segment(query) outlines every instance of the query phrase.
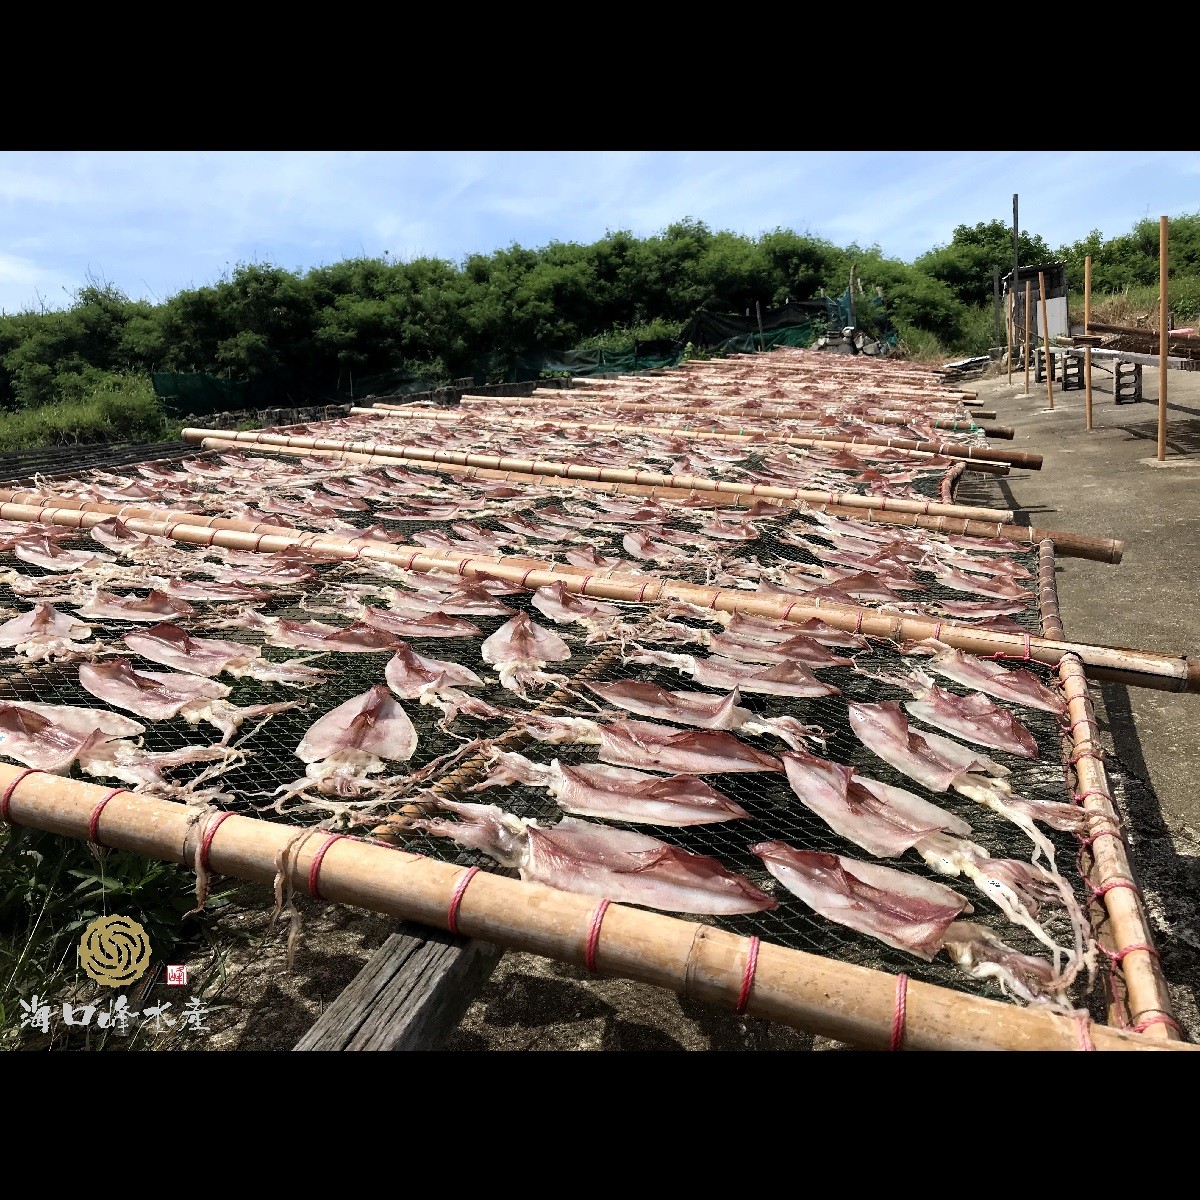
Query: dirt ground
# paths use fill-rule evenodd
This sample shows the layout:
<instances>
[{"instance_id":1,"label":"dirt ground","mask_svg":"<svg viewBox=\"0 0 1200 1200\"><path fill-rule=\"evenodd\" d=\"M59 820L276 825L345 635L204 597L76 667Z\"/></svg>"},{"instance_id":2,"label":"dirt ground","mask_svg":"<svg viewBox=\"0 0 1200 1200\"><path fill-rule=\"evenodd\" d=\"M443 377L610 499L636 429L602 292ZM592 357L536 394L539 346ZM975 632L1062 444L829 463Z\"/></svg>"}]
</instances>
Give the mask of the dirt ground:
<instances>
[{"instance_id":1,"label":"dirt ground","mask_svg":"<svg viewBox=\"0 0 1200 1200\"><path fill-rule=\"evenodd\" d=\"M1200 374L1170 373L1167 465L1154 465L1157 377L1148 367L1143 380L1146 402L1125 406L1113 404L1111 376L1094 372L1094 431L1085 431L1083 393L1056 391L1051 412L1044 386L1002 374L967 384L1017 432L1014 441L998 444L1042 453L1041 471L1013 470L990 499L1019 510L1025 523L1122 539L1127 547L1121 565L1060 558L1058 584L1067 638L1179 654L1200 651L1200 607L1195 602L1200 556ZM1092 696L1109 754L1114 793L1128 825L1131 852L1178 1017L1189 1040L1200 1040L1200 801L1191 783L1200 768L1200 696L1093 683ZM641 1051L700 1050L764 1051L845 1049L839 1043L702 1005L643 983L589 976L583 970L526 953L506 953L444 1048L449 1051L608 1050ZM270 927L267 889L245 886L217 924L216 942L237 947L218 964L207 949L193 957L195 978L222 978L203 1031L174 1036L164 1047L219 1051L288 1051L391 933L395 923L373 914L299 900L303 923L293 970L287 968L284 929ZM968 482L963 496L987 494Z\"/></svg>"}]
</instances>

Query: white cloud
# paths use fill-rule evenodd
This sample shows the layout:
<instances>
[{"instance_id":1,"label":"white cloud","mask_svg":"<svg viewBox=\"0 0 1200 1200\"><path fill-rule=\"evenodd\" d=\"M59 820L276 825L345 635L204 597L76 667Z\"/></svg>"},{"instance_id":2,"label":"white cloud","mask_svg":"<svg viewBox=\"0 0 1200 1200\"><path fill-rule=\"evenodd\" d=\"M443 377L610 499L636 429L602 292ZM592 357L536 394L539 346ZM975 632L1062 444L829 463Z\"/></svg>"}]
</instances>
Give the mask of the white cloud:
<instances>
[{"instance_id":1,"label":"white cloud","mask_svg":"<svg viewBox=\"0 0 1200 1200\"><path fill-rule=\"evenodd\" d=\"M956 225L1011 218L1012 193L1020 195L1020 225L1057 247L1099 228L1107 238L1127 231L1142 217L1195 212L1200 156L1193 152L1073 152L635 151L509 152L186 151L3 153L0 162L0 307L12 312L33 303L38 292L53 304L65 304L93 269L131 296L162 299L183 288L213 283L240 262L269 261L299 272L353 256L436 257L456 262L518 243L532 249L556 240L590 243L617 229L646 238L687 217L752 238L779 227L844 245L879 245L884 254L909 260L950 239Z\"/></svg>"}]
</instances>

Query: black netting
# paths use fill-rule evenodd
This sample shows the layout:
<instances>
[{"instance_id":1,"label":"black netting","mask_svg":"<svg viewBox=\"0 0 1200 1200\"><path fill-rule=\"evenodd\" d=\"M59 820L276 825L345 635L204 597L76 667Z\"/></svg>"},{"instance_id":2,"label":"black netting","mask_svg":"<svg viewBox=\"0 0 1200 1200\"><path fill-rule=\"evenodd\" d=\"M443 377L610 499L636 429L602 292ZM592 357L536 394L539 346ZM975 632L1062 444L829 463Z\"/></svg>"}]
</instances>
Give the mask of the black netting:
<instances>
[{"instance_id":1,"label":"black netting","mask_svg":"<svg viewBox=\"0 0 1200 1200\"><path fill-rule=\"evenodd\" d=\"M814 538L819 518L806 510L754 521L759 539L702 545L702 527L717 514L731 518L737 511L666 507L651 536L680 535L677 555L664 562L631 561L622 537L639 526L618 523L614 505L634 498L558 488L532 489L497 498L486 481L465 480L397 463L423 485L415 494L369 467L332 464L323 470L265 454L255 454L256 476L275 501L311 497L314 478L351 480L368 472L388 494L364 501L366 508L303 524L319 529L338 521L364 528L377 523L406 543L426 531L454 539L467 532L508 537L507 552L562 562L568 550L590 548L633 569L703 584L713 582L715 553L720 585L754 587L760 571L820 566L818 556L785 538ZM512 721L461 716L446 728L436 706L404 702L418 734L417 750L406 764L388 764L388 771L407 783L376 809L306 807L296 798L275 809L277 795L305 774L295 749L316 718L381 682L391 653L319 655L267 645L263 630L216 624L245 607L237 602L193 603L197 615L184 623L193 635L237 640L260 646L268 660L302 659L334 671L318 688L303 690L222 676L233 705L247 706L297 698L305 707L246 722L229 741L246 757L209 783L223 788L222 806L272 819L365 831L438 788L443 796L495 804L519 816L552 824L561 813L545 789L509 786L468 793L487 770L473 743L512 734ZM628 826L695 852L710 855L777 895L779 908L759 915L709 919L734 932L996 998L996 985L975 981L942 958L928 964L818 917L771 879L748 847L770 839L865 860L869 855L834 834L796 798L782 773L708 775L705 780L747 809L746 820L683 829ZM519 696L497 686L494 670L479 659L479 642L503 624L507 616L468 617L480 630L475 637L405 638L418 654L467 666L488 683L479 694L497 707L562 715L595 714L580 674L601 682L633 677L675 690L703 690L675 668L626 663L610 642L592 641L585 627L556 625L532 607L527 592L498 597L564 638L572 649L571 660L547 667L568 680ZM850 731L845 701L907 700L910 693L847 667L820 668L817 676L840 689L839 695L801 700L742 692L741 705L762 718L790 716L826 731L825 757L854 767L863 775L921 794L922 790L866 749ZM272 590L271 599L253 606L259 615L344 625L353 614L319 611L336 600L338 583L406 589L410 577L364 561L318 564L318 581ZM1013 791L1034 800L1065 800L1059 723L1050 714L1000 703L1020 719L1036 738L1040 757L1035 763L993 750L989 755L1010 769ZM77 662L10 666L0 697L97 708L110 707L80 686ZM1020 830L996 814L953 792L932 798L971 824L975 840L995 856L1029 860L1032 844ZM892 864L957 887L976 907L972 919L989 927L1015 950L1044 953L1032 936L1009 922L966 881L936 877L912 852ZM146 723L145 748L166 752L220 741L216 727L178 719ZM237 513L231 503L253 499L249 471L243 481L190 477L207 494L194 497L207 511ZM595 745L545 745L510 735L504 745L538 762L597 762ZM437 520L398 521L383 514L439 497L477 500L475 511ZM655 641L652 605L624 605L623 618L643 645L678 653L704 655L704 646ZM443 860L494 868L489 859L444 840L410 832L403 838L410 848ZM855 658L860 669L877 674L904 672L915 663L890 643L875 640ZM72 577L17 560L13 584L36 578L71 611ZM199 580L203 564L221 562L219 551L174 546L169 574ZM915 604L983 598L947 588L917 566L924 589L903 594ZM1047 830L1061 869L1082 901L1085 890L1075 871L1076 840ZM122 636L147 624L94 620L94 640L123 651ZM593 513L599 524L585 530L549 524L563 514ZM0 599L11 614L25 611L38 596L8 590ZM1014 619L1025 629L1038 632L1036 598L1030 596ZM1047 927L1063 945L1071 944L1069 921L1044 912ZM772 755L787 749L778 738L742 735L746 742ZM514 517L542 525L544 538L505 529ZM716 633L720 626L692 615L672 616L677 624ZM467 768L451 792L442 784L450 766ZM1036 576L1036 551L1010 557ZM65 549L97 548L87 536L57 543ZM118 580L109 589L124 594L149 585ZM207 453L191 460L219 469L222 456ZM183 783L205 769L194 765L171 776ZM1048 685L1055 681L1051 669L1027 664ZM980 489L975 499L995 506L999 498ZM169 669L135 658L138 670ZM948 690L966 690L943 679Z\"/></svg>"}]
</instances>

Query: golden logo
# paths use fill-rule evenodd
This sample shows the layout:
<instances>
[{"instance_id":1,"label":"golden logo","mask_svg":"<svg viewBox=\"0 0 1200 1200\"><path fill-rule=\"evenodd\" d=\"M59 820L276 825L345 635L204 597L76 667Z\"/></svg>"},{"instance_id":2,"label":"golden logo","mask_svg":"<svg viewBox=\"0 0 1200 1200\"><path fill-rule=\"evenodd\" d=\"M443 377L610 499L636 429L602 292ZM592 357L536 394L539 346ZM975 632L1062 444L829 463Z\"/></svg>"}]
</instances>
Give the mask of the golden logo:
<instances>
[{"instance_id":1,"label":"golden logo","mask_svg":"<svg viewBox=\"0 0 1200 1200\"><path fill-rule=\"evenodd\" d=\"M126 986L138 980L149 967L151 955L149 939L143 927L135 920L122 916L96 917L85 929L79 945L79 961L88 976L101 985L116 988Z\"/></svg>"}]
</instances>

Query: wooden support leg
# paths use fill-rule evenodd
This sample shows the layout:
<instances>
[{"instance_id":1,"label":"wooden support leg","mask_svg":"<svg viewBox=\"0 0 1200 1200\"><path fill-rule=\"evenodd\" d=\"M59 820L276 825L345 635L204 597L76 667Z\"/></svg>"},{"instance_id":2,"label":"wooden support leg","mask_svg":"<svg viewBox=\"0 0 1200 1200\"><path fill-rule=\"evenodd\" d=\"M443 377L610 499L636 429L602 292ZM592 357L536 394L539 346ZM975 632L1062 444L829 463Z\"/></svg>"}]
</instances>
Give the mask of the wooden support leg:
<instances>
[{"instance_id":1,"label":"wooden support leg","mask_svg":"<svg viewBox=\"0 0 1200 1200\"><path fill-rule=\"evenodd\" d=\"M454 1030L500 958L501 948L490 943L457 937L444 931L405 921L399 932L388 939L355 979L325 1011L295 1046L295 1051L398 1050L439 1050Z\"/></svg>"}]
</instances>

